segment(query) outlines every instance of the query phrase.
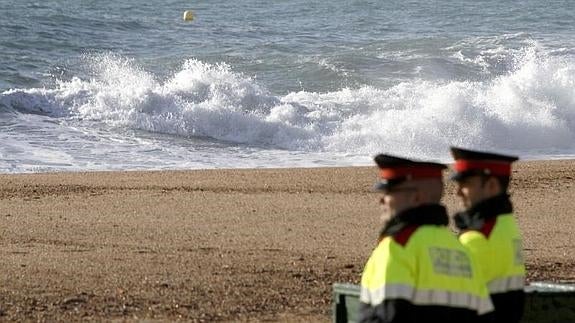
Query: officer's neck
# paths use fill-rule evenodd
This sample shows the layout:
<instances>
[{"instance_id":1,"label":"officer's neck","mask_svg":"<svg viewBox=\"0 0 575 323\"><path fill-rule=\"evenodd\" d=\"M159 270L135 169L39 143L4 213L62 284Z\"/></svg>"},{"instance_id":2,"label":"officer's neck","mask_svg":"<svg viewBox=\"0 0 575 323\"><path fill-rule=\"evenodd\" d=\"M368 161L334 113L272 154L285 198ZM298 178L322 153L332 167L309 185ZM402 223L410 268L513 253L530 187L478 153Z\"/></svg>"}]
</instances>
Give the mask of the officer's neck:
<instances>
[{"instance_id":1,"label":"officer's neck","mask_svg":"<svg viewBox=\"0 0 575 323\"><path fill-rule=\"evenodd\" d=\"M509 195L505 192L490 197L482 200L476 204L465 212L471 215L477 214L483 217L489 217L498 215L504 213L512 213L512 205L510 201Z\"/></svg>"}]
</instances>

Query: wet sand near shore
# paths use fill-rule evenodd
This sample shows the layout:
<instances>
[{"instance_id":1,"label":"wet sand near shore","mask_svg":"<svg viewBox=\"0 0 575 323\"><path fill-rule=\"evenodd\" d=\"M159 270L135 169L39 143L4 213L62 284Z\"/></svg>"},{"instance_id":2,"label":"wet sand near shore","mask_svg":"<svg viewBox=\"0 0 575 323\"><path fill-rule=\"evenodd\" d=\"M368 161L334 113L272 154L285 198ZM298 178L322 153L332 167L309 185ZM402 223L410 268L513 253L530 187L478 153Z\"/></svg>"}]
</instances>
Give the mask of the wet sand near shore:
<instances>
[{"instance_id":1,"label":"wet sand near shore","mask_svg":"<svg viewBox=\"0 0 575 323\"><path fill-rule=\"evenodd\" d=\"M375 167L341 168L65 173L0 175L0 321L83 321L87 320L154 321L256 321L327 322L331 320L331 285L335 282L358 283L363 265L375 243L380 228L378 198L371 190L377 174ZM519 224L523 232L529 280L575 283L575 218L572 211L575 205L575 160L519 162L514 170L511 191ZM460 209L454 187L449 183L444 200L451 214Z\"/></svg>"}]
</instances>

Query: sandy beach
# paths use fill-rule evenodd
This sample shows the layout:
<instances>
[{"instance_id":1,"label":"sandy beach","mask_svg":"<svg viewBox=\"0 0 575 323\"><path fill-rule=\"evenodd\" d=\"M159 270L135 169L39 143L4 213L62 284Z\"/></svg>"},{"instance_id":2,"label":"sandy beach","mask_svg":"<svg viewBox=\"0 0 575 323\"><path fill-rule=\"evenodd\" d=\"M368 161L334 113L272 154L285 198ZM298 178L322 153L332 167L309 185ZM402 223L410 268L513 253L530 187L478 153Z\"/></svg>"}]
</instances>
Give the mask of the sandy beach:
<instances>
[{"instance_id":1,"label":"sandy beach","mask_svg":"<svg viewBox=\"0 0 575 323\"><path fill-rule=\"evenodd\" d=\"M272 321L329 322L331 318L331 285L335 282L358 283L364 263L375 243L380 226L378 196L370 190L376 178L376 167L344 168L67 173L0 175L0 321L83 321L87 320L156 321ZM575 218L572 211L575 206L575 160L519 162L514 170L511 190L517 216L523 234L529 280L575 283ZM451 214L460 209L453 184L448 184L444 200Z\"/></svg>"}]
</instances>

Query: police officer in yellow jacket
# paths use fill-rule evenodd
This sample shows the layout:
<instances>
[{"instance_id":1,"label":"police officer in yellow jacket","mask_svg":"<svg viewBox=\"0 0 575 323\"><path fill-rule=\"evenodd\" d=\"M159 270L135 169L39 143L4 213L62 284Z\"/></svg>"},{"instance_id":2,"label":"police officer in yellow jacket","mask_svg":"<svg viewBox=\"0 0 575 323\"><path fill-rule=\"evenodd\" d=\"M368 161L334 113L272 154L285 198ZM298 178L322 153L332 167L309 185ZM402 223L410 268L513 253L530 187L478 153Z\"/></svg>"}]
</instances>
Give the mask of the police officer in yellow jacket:
<instances>
[{"instance_id":1,"label":"police officer in yellow jacket","mask_svg":"<svg viewBox=\"0 0 575 323\"><path fill-rule=\"evenodd\" d=\"M474 151L452 147L451 151L455 161L454 167L455 171L452 177L457 183L457 192L467 210L455 215L455 222L460 231L459 239L469 250L481 269L494 305L496 310L489 315L492 322L520 322L523 313L525 300L524 289L525 268L522 253L522 242L520 232L513 214L512 204L507 193L511 172L511 163L517 160L517 157Z\"/></svg>"},{"instance_id":2,"label":"police officer in yellow jacket","mask_svg":"<svg viewBox=\"0 0 575 323\"><path fill-rule=\"evenodd\" d=\"M374 158L380 169L380 181L375 188L383 193L380 202L383 208L383 219L386 223L381 233L379 242L365 266L361 281L360 308L360 322L476 322L479 316L492 311L493 307L482 279L478 275L478 271L473 259L448 228L448 216L444 207L439 204L443 191L442 172L446 167L441 164L410 160L388 155L379 155Z\"/></svg>"}]
</instances>

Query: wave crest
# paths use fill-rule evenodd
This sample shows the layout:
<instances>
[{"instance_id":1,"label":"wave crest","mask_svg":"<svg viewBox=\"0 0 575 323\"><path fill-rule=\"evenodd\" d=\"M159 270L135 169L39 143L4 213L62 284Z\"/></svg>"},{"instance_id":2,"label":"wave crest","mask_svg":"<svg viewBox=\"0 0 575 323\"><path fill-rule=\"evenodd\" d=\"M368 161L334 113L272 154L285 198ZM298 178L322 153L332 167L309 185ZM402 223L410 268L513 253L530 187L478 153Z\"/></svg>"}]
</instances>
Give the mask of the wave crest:
<instances>
[{"instance_id":1,"label":"wave crest","mask_svg":"<svg viewBox=\"0 0 575 323\"><path fill-rule=\"evenodd\" d=\"M180 70L164 82L138 67L133 61L112 55L93 56L88 59L94 75L88 80L76 79L61 81L55 89L10 90L0 94L0 105L26 113L37 113L80 120L104 122L112 126L189 137L205 137L237 143L272 146L291 150L341 152L357 155L371 155L382 150L408 156L446 159L448 145L467 146L482 149L510 151L521 154L538 154L575 153L575 64L571 56L554 55L534 43L518 51L510 51L514 61L509 72L481 81L434 81L410 80L384 90L368 86L323 93L300 91L281 96L273 95L251 78L236 72L227 64L210 64L193 59L186 61ZM485 64L479 58L473 58L479 64Z\"/></svg>"}]
</instances>

